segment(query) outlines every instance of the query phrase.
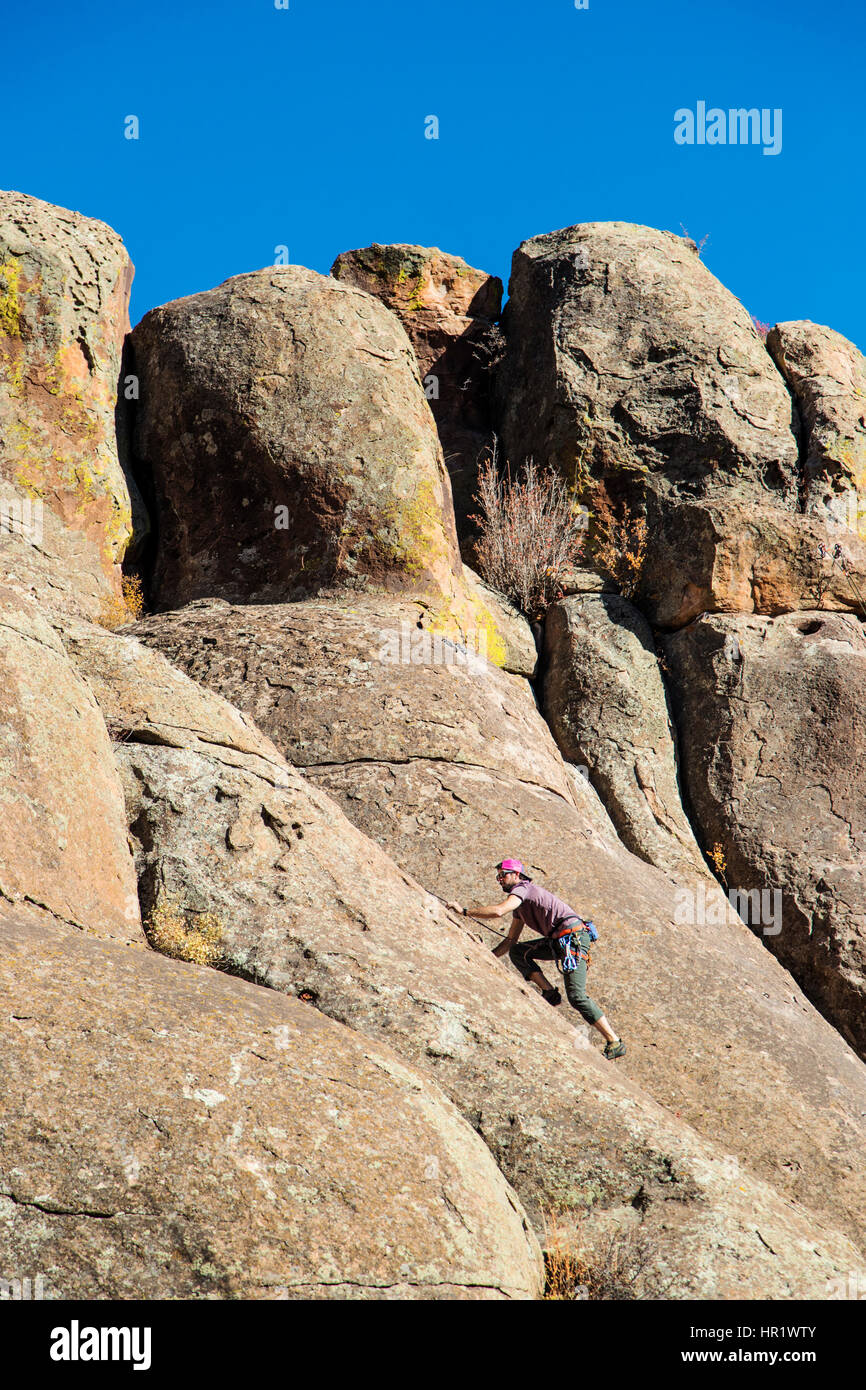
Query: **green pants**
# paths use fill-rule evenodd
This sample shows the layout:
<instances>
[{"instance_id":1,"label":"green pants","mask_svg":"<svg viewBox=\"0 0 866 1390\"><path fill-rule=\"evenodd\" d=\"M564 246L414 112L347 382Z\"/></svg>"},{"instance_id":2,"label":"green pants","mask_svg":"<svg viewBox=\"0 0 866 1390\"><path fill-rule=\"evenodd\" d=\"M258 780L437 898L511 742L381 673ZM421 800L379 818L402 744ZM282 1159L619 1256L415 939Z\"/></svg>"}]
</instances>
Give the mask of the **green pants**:
<instances>
[{"instance_id":1,"label":"green pants","mask_svg":"<svg viewBox=\"0 0 866 1390\"><path fill-rule=\"evenodd\" d=\"M541 937L522 943L516 943L509 951L509 959L527 981L541 960L561 960L563 952L558 939ZM569 1003L589 1024L594 1024L603 1016L603 1012L586 993L587 963L581 959L576 970L563 972L564 990ZM583 929L575 935L581 947L587 951L592 941L587 930Z\"/></svg>"}]
</instances>

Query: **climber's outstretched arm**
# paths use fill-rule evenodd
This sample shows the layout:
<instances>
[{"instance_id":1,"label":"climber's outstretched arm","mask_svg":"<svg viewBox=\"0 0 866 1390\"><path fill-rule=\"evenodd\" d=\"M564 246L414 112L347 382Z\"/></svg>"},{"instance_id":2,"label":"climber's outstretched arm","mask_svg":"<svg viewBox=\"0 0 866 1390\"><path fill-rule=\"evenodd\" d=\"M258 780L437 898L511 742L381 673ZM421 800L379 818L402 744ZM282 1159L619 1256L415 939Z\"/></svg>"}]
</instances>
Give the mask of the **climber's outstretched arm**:
<instances>
[{"instance_id":1,"label":"climber's outstretched arm","mask_svg":"<svg viewBox=\"0 0 866 1390\"><path fill-rule=\"evenodd\" d=\"M468 906L464 909L459 903L453 901L446 904L450 909L463 915L468 915L480 918L497 918L513 911L521 905L521 898L511 893L503 900L495 905L479 906Z\"/></svg>"}]
</instances>

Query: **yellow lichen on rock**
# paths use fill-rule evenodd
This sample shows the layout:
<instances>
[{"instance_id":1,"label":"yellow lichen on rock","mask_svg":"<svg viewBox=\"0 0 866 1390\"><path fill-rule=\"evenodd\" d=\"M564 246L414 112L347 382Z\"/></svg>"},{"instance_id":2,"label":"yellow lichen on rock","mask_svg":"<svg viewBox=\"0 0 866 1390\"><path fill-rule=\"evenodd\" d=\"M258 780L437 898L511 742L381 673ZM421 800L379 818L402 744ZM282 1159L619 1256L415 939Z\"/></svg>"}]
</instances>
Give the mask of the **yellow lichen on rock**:
<instances>
[{"instance_id":1,"label":"yellow lichen on rock","mask_svg":"<svg viewBox=\"0 0 866 1390\"><path fill-rule=\"evenodd\" d=\"M21 269L20 262L17 257L11 255L0 263L0 332L9 337L20 338L21 317L19 284Z\"/></svg>"},{"instance_id":2,"label":"yellow lichen on rock","mask_svg":"<svg viewBox=\"0 0 866 1390\"><path fill-rule=\"evenodd\" d=\"M145 933L151 946L162 954L190 963L212 966L224 955L222 944L223 932L219 917L213 912L194 913L184 907L178 898L164 898L153 906L144 923Z\"/></svg>"},{"instance_id":3,"label":"yellow lichen on rock","mask_svg":"<svg viewBox=\"0 0 866 1390\"><path fill-rule=\"evenodd\" d=\"M432 633L447 637L464 646L471 655L485 659L493 665L503 669L507 661L507 647L490 610L482 601L466 595L456 595L435 605L425 605L428 620L423 625Z\"/></svg>"},{"instance_id":4,"label":"yellow lichen on rock","mask_svg":"<svg viewBox=\"0 0 866 1390\"><path fill-rule=\"evenodd\" d=\"M391 501L383 509L383 518L391 533L381 546L390 559L396 562L405 573L414 578L431 571L436 560L448 561L447 548L442 526L442 508L435 494L431 478L421 478L411 498Z\"/></svg>"}]
</instances>

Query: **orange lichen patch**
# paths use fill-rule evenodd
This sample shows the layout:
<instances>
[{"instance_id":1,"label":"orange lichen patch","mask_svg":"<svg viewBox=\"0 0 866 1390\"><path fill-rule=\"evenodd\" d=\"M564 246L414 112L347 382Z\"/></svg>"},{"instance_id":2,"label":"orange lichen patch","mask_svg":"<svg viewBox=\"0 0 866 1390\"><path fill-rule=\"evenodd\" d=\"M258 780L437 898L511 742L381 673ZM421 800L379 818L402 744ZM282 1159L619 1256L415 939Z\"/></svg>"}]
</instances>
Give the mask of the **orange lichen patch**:
<instances>
[{"instance_id":1,"label":"orange lichen patch","mask_svg":"<svg viewBox=\"0 0 866 1390\"><path fill-rule=\"evenodd\" d=\"M80 399L81 392L89 387L91 374L88 359L79 340L67 344L59 350L57 355L59 360L59 376L63 383L64 392Z\"/></svg>"},{"instance_id":2,"label":"orange lichen patch","mask_svg":"<svg viewBox=\"0 0 866 1390\"><path fill-rule=\"evenodd\" d=\"M43 499L66 528L83 533L97 545L102 569L110 576L123 556L131 531L131 508L113 454L115 441L108 437L106 422L111 420L112 396L107 381L91 376L91 363L80 341L65 342L50 351L43 338L34 340L28 353L21 339L6 346L7 421L5 431L8 448L6 473L29 497Z\"/></svg>"}]
</instances>

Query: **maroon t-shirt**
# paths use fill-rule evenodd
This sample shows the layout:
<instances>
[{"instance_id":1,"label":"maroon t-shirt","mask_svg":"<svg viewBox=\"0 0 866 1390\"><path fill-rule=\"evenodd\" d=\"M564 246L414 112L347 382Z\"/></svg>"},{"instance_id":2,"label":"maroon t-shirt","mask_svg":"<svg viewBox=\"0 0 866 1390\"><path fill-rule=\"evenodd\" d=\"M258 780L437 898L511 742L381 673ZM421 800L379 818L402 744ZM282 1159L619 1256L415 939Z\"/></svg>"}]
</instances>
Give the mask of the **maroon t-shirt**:
<instances>
[{"instance_id":1,"label":"maroon t-shirt","mask_svg":"<svg viewBox=\"0 0 866 1390\"><path fill-rule=\"evenodd\" d=\"M514 916L526 926L546 937L554 935L565 926L567 922L576 920L581 923L582 918L562 900L548 890L531 882L521 882L508 890L510 894L518 897L522 900L520 908L514 909Z\"/></svg>"}]
</instances>

